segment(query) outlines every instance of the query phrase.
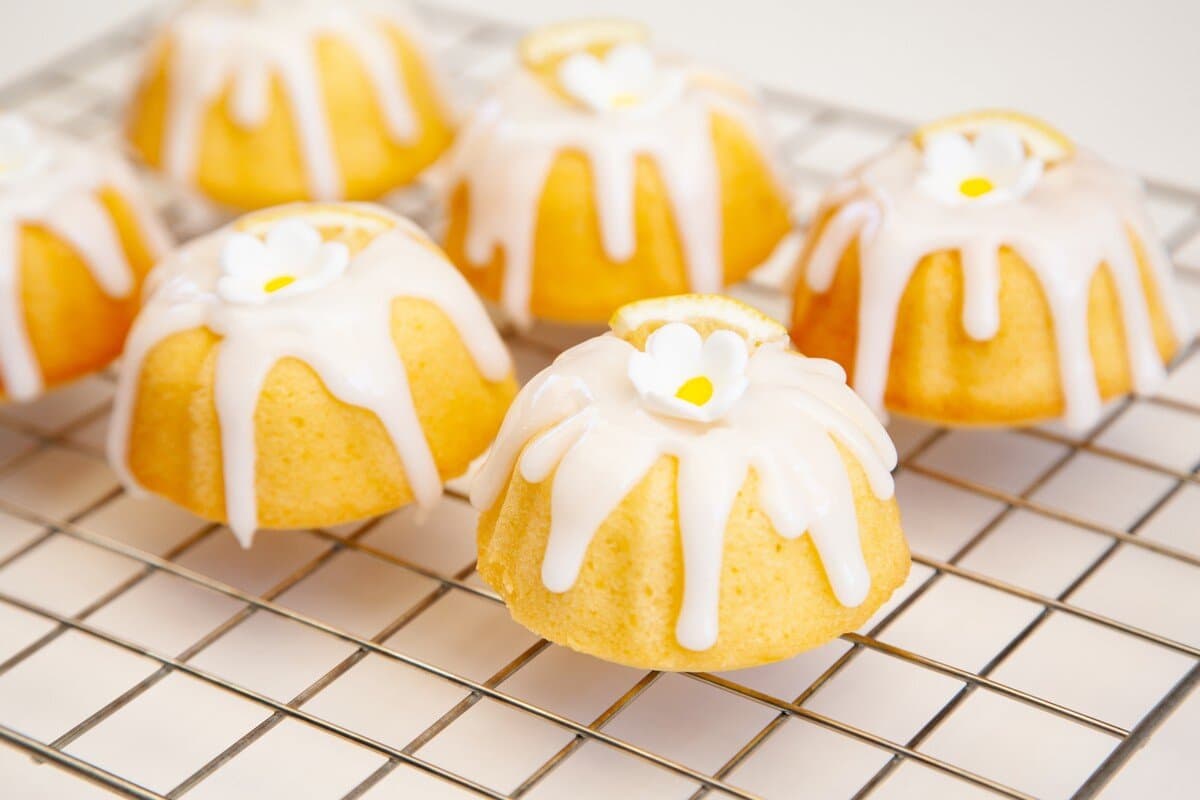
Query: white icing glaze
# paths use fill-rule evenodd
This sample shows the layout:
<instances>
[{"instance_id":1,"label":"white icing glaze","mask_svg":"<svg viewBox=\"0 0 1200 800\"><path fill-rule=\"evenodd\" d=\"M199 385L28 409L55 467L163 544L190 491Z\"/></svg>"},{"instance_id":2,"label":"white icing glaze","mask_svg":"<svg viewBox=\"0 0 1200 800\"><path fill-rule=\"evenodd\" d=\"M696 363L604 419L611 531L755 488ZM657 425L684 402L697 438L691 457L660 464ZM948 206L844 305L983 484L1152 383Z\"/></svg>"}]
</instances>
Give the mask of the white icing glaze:
<instances>
[{"instance_id":1,"label":"white icing glaze","mask_svg":"<svg viewBox=\"0 0 1200 800\"><path fill-rule=\"evenodd\" d=\"M501 305L517 324L527 326L538 206L549 171L560 154L572 150L583 154L590 162L603 247L609 260L620 262L633 257L636 248L635 207L637 157L647 155L656 163L665 185L686 262L690 292L717 292L723 285L721 185L711 133L711 116L722 113L739 123L774 169L774 144L757 100L746 90L687 65L668 63L659 66L660 73L678 72L679 82L661 78L654 84L665 88L637 106L603 112L570 104L532 73L522 69L506 78L470 117L442 165L439 178L448 193L465 184L469 194L469 225L465 242L466 258L478 268L487 264L498 247L505 255L505 277Z\"/></svg>"},{"instance_id":2,"label":"white icing glaze","mask_svg":"<svg viewBox=\"0 0 1200 800\"><path fill-rule=\"evenodd\" d=\"M392 300L399 297L423 298L437 305L454 325L485 379L503 380L512 370L509 354L481 304L458 271L424 241L424 234L404 219L389 216L396 226L379 235L353 257L340 278L313 291L284 295L261 304L227 303L216 288L223 274L220 254L234 231L228 227L182 246L155 271L153 290L129 337L120 376L108 445L110 460L127 487L137 487L127 463L128 436L143 362L149 350L172 333L204 327L220 336L215 379L215 407L220 424L227 520L243 545L248 547L258 523L255 484L255 411L260 391L273 365L289 356L309 364L331 394L343 402L372 411L380 419L395 446L417 504L426 508L440 499L442 483L413 404L405 369L392 341ZM297 211L318 226L321 210L305 211ZM381 216L384 211L370 205L364 213Z\"/></svg>"},{"instance_id":3,"label":"white icing glaze","mask_svg":"<svg viewBox=\"0 0 1200 800\"><path fill-rule=\"evenodd\" d=\"M371 83L391 139L400 144L415 141L420 133L387 28L402 31L415 48L422 50L420 28L402 7L379 0L295 0L286 3L263 0L205 0L188 4L169 21L164 35L172 47L164 148L164 170L186 184L193 180L204 116L223 92L229 90L234 121L248 130L262 124L269 109L271 78L277 77L286 93L303 154L309 190L314 199L338 199L345 192L317 74L316 47L319 37L332 35L351 45Z\"/></svg>"},{"instance_id":4,"label":"white icing glaze","mask_svg":"<svg viewBox=\"0 0 1200 800\"><path fill-rule=\"evenodd\" d=\"M862 465L874 494L882 500L892 497L896 451L883 428L845 383L845 373L833 362L802 357L777 340L755 348L744 368L748 384L739 400L714 424L690 422L654 413L641 399L628 371L637 349L611 333L569 349L523 389L506 418L492 452L472 487L471 500L479 510L494 506L516 468L529 483L551 480L551 527L542 568L542 581L551 592L566 592L575 584L594 533L654 464L665 455L677 459L678 519L683 553L684 594L675 634L681 646L697 651L711 648L718 638L719 586L726 524L735 499L752 468L760 479L758 501L780 536L792 539L809 532L837 599L846 606L858 606L869 593L870 579L861 546L854 498L845 465L834 442L842 443Z\"/></svg>"},{"instance_id":5,"label":"white icing glaze","mask_svg":"<svg viewBox=\"0 0 1200 800\"><path fill-rule=\"evenodd\" d=\"M11 164L10 179L0 181L0 368L6 393L14 400L25 401L38 396L44 388L43 377L26 328L24 309L21 302L19 236L22 225L43 227L74 249L104 293L113 298L126 298L136 289L136 280L114 222L99 196L104 189L115 190L135 215L140 235L152 255L162 254L170 246L169 237L154 212L145 203L133 172L118 155L32 125L11 115L0 118L7 131L24 130L20 137L31 136L32 148L23 154L7 146L4 160L18 159Z\"/></svg>"},{"instance_id":6,"label":"white icing glaze","mask_svg":"<svg viewBox=\"0 0 1200 800\"><path fill-rule=\"evenodd\" d=\"M1152 391L1166 373L1154 339L1131 236L1141 241L1160 297L1177 338L1185 342L1190 329L1174 290L1170 264L1145 210L1141 182L1084 151L1048 170L1024 196L1009 202L946 204L921 188L922 153L912 142L905 142L864 166L832 192L824 207L833 212L807 259L802 279L818 294L829 290L845 249L857 239L861 269L858 336L852 385L869 405L881 416L899 303L911 276L923 256L942 251L959 251L964 275L963 327L973 340L989 341L999 330L999 251L1007 245L1027 262L1040 283L1053 319L1067 424L1077 429L1087 428L1100 417L1101 400L1089 347L1087 308L1091 279L1102 262L1108 264L1118 292L1135 388L1141 392Z\"/></svg>"}]
</instances>

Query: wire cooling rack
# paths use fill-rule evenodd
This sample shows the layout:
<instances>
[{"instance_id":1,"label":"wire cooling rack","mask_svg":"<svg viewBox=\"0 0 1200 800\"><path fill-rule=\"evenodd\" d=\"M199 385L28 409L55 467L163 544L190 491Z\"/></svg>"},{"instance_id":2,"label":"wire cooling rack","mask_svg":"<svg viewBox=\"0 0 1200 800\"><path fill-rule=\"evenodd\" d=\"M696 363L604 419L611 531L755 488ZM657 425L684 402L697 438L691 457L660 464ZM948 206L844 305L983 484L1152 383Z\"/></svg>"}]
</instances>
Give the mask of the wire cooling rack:
<instances>
[{"instance_id":1,"label":"wire cooling rack","mask_svg":"<svg viewBox=\"0 0 1200 800\"><path fill-rule=\"evenodd\" d=\"M902 453L897 486L915 561L910 581L862 631L784 663L728 674L666 675L617 667L558 648L518 628L473 571L474 517L456 490L422 528L405 511L347 529L262 533L252 551L240 552L228 532L153 500L125 496L100 458L113 378L92 377L31 405L0 410L0 742L0 796L169 798L610 797L1094 797L1122 787L1142 797L1153 783L1133 769L1113 780L1149 740L1179 769L1189 736L1157 730L1200 681L1200 485L1200 353L1194 343L1180 356L1161 395L1114 403L1102 423L1081 437L1050 427L1006 432L947 431L898 422L892 429ZM137 19L0 91L0 104L83 136L116 139L118 113L153 17ZM908 130L908 123L776 92L767 93L805 214L828 179ZM443 10L426 9L434 40L461 93L471 97L508 63L518 30ZM1154 183L1151 208L1178 261L1187 304L1200 317L1200 192ZM582 332L544 327L510 341L526 378ZM213 225L212 215L158 189L167 218L182 236ZM777 263L735 291L782 316ZM419 192L397 200L420 221L436 224Z\"/></svg>"}]
</instances>

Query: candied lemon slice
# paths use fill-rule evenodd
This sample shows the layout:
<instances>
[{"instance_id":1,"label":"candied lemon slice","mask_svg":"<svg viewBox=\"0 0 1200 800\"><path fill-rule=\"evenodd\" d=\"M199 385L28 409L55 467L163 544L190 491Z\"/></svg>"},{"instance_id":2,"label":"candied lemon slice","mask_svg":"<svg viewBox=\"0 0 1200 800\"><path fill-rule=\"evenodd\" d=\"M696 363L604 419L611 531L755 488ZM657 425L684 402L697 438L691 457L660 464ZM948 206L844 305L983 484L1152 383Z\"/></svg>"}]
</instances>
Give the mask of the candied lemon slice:
<instances>
[{"instance_id":1,"label":"candied lemon slice","mask_svg":"<svg viewBox=\"0 0 1200 800\"><path fill-rule=\"evenodd\" d=\"M368 204L346 203L292 203L246 214L235 223L235 228L239 231L258 235L263 234L277 222L288 219L300 219L320 228L342 228L363 230L376 235L396 226L396 219L389 214Z\"/></svg>"},{"instance_id":2,"label":"candied lemon slice","mask_svg":"<svg viewBox=\"0 0 1200 800\"><path fill-rule=\"evenodd\" d=\"M521 61L527 68L536 72L548 73L557 67L558 63L568 56L586 50L598 56L617 45L632 42L646 42L649 38L649 30L643 25L632 21L613 19L589 19L556 23L541 27L528 34L519 42L518 49Z\"/></svg>"},{"instance_id":3,"label":"candied lemon slice","mask_svg":"<svg viewBox=\"0 0 1200 800\"><path fill-rule=\"evenodd\" d=\"M1074 154L1075 146L1067 136L1040 119L1020 112L1005 110L981 110L952 116L922 126L914 134L915 144L923 148L928 140L935 135L950 132L971 136L986 126L1001 125L1009 127L1018 133L1031 154L1047 163L1055 163L1068 159Z\"/></svg>"},{"instance_id":4,"label":"candied lemon slice","mask_svg":"<svg viewBox=\"0 0 1200 800\"><path fill-rule=\"evenodd\" d=\"M415 239L440 253L439 249L417 227L397 218L384 210L362 203L293 203L246 214L234 223L234 230L262 237L277 223L291 218L307 222L320 231L326 240L343 242L355 254L381 234L399 226Z\"/></svg>"},{"instance_id":5,"label":"candied lemon slice","mask_svg":"<svg viewBox=\"0 0 1200 800\"><path fill-rule=\"evenodd\" d=\"M651 326L655 328L670 322L681 322L734 330L744 336L752 346L785 339L789 334L783 325L751 306L727 296L710 294L687 294L637 301L618 308L608 323L615 335L628 340L642 337L638 334L648 334Z\"/></svg>"}]
</instances>

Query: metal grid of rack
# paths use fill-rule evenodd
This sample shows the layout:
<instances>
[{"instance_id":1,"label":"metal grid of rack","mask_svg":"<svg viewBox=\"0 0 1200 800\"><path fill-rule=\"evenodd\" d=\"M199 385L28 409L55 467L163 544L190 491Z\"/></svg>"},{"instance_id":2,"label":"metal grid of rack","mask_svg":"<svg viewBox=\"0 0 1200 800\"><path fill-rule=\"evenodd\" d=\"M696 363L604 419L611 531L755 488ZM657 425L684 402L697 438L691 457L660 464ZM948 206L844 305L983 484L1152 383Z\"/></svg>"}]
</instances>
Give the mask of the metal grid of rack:
<instances>
[{"instance_id":1,"label":"metal grid of rack","mask_svg":"<svg viewBox=\"0 0 1200 800\"><path fill-rule=\"evenodd\" d=\"M910 582L862 631L785 664L728 674L663 675L611 667L535 639L508 621L496 597L473 573L472 518L458 489L422 529L405 512L345 529L262 535L254 551L237 552L227 531L124 495L98 458L112 389L111 375L97 376L25 408L0 411L0 739L40 762L20 769L56 774L48 797L91 797L97 791L138 798L289 796L344 798L632 796L1095 797L1200 681L1200 622L1171 604L1200 600L1200 541L1187 533L1200 488L1200 351L1193 342L1177 360L1163 394L1115 403L1101 423L1081 437L1051 427L996 433L939 430L900 422L892 429L903 454L897 477L915 558ZM0 91L0 103L79 135L114 138L123 94L153 19L141 17ZM909 129L904 122L768 90L767 95L805 211L833 175ZM467 97L505 65L519 30L444 10L424 9L440 56ZM1200 234L1200 192L1153 183L1152 208L1174 253L1184 254ZM543 326L510 341L526 377L582 333ZM182 236L212 225L213 217L157 186L166 216ZM783 312L776 264L736 291L774 314ZM1200 270L1180 272L1192 313L1200 312ZM419 193L397 201L426 225L436 223ZM1120 664L1127 684L1113 688L1108 664Z\"/></svg>"}]
</instances>

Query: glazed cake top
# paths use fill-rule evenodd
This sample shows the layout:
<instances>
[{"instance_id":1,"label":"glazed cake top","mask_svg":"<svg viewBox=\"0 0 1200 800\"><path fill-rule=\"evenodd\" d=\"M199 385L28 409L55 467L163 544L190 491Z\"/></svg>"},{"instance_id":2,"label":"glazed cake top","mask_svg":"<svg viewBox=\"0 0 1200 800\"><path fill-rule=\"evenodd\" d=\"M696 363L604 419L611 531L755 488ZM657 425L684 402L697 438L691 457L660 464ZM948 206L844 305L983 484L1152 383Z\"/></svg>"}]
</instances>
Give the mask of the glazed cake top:
<instances>
[{"instance_id":1,"label":"glazed cake top","mask_svg":"<svg viewBox=\"0 0 1200 800\"><path fill-rule=\"evenodd\" d=\"M112 189L136 217L139 233L153 256L164 254L171 243L167 232L145 200L132 170L118 154L35 125L18 114L1 114L0 119L0 329L0 371L7 396L19 401L32 399L43 391L44 380L26 328L19 281L21 262L19 236L21 225L44 227L72 248L103 292L111 298L129 298L138 282L126 254L116 225L100 194Z\"/></svg>"},{"instance_id":2,"label":"glazed cake top","mask_svg":"<svg viewBox=\"0 0 1200 800\"><path fill-rule=\"evenodd\" d=\"M925 256L944 251L958 252L964 275L963 329L970 338L986 342L999 331L999 255L1002 247L1011 248L1030 266L1041 286L1052 314L1068 424L1085 429L1099 418L1101 401L1089 348L1087 311L1091 280L1102 264L1107 266L1121 295L1121 308L1135 387L1150 392L1165 375L1156 346L1141 282L1138 246L1180 341L1189 328L1175 294L1169 262L1146 213L1142 186L1135 177L1078 148L1044 123L1010 112L984 112L935 123L863 165L831 190L818 214L819 224L803 264L803 279L814 292L828 291L847 247L857 242L861 270L859 328L852 384L868 404L881 414L899 302L915 269Z\"/></svg>"},{"instance_id":3,"label":"glazed cake top","mask_svg":"<svg viewBox=\"0 0 1200 800\"><path fill-rule=\"evenodd\" d=\"M771 169L775 167L775 145L756 94L733 80L653 47L644 28L620 22L583 22L558 25L534 33L521 44L522 64L500 82L466 122L437 176L448 194L466 187L469 205L465 249L467 259L476 266L486 265L497 251L503 251L505 272L501 303L514 322L527 325L539 204L551 168L562 153L579 152L589 161L602 244L607 259L619 263L632 257L637 246L635 220L637 159L651 157L664 183L693 292L717 292L723 285L721 178L712 135L712 116L719 114L735 120Z\"/></svg>"},{"instance_id":4,"label":"glazed cake top","mask_svg":"<svg viewBox=\"0 0 1200 800\"><path fill-rule=\"evenodd\" d=\"M337 200L345 194L325 105L317 58L318 39L333 35L349 44L371 83L390 138L401 145L419 139L420 131L389 31L399 32L419 51L424 51L422 28L402 4L382 0L202 0L186 4L166 22L161 39L170 45L168 106L164 132L164 170L183 183L193 182L206 114L227 91L232 121L247 130L261 126L270 110L272 82L277 80L286 96L301 148L311 197L320 200Z\"/></svg>"},{"instance_id":5,"label":"glazed cake top","mask_svg":"<svg viewBox=\"0 0 1200 800\"><path fill-rule=\"evenodd\" d=\"M255 482L255 408L266 376L277 362L290 356L309 364L335 399L375 412L393 441L417 504L428 507L442 495L441 480L415 410L405 368L394 343L392 301L400 297L420 298L436 305L452 323L483 377L494 382L507 378L513 368L507 351L478 298L442 253L410 222L373 205L344 203L335 205L295 204L248 215L229 226L183 245L148 280L148 298L127 342L109 440L110 459L127 485L137 486L126 465L129 432L143 364L149 350L172 334L203 327L220 336L214 390L221 435L227 518L234 533L247 546L257 526Z\"/></svg>"},{"instance_id":6,"label":"glazed cake top","mask_svg":"<svg viewBox=\"0 0 1200 800\"><path fill-rule=\"evenodd\" d=\"M541 572L545 586L553 592L567 592L577 579L597 529L661 457L676 459L678 522L684 557L684 594L676 629L677 640L685 648L702 651L715 645L718 635L719 580L726 527L733 504L752 469L758 478L758 503L781 537L811 535L836 597L844 606L858 606L868 595L870 579L859 538L856 503L842 449L860 464L876 497L891 498L896 452L884 428L846 385L844 372L833 361L805 358L789 348L785 329L754 310L724 297L689 296L643 302L669 308L642 348L613 331L568 350L524 387L506 418L490 456L471 489L475 507L486 510L497 503L515 472L530 483L552 481L550 533ZM619 311L614 330L626 330Z\"/></svg>"}]
</instances>

